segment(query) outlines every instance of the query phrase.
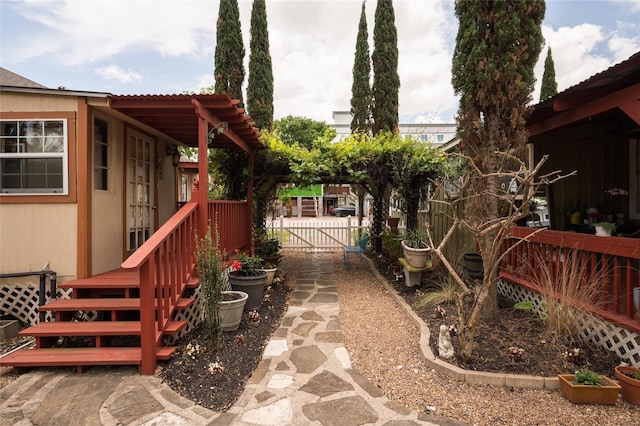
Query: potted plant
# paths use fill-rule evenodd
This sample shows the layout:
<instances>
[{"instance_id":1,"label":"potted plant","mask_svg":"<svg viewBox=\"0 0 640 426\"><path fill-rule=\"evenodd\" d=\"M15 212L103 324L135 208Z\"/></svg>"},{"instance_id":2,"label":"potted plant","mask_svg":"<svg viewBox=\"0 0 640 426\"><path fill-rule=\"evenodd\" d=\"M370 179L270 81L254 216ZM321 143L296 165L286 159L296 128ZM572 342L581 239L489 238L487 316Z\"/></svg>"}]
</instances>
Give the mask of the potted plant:
<instances>
[{"instance_id":1,"label":"potted plant","mask_svg":"<svg viewBox=\"0 0 640 426\"><path fill-rule=\"evenodd\" d=\"M260 269L263 261L262 257L256 256L250 256L236 249L236 260L232 262L231 270L228 274L229 283L234 291L245 291L249 296L245 305L245 310L255 310L260 308L264 294L264 290L267 278L267 273Z\"/></svg>"},{"instance_id":2,"label":"potted plant","mask_svg":"<svg viewBox=\"0 0 640 426\"><path fill-rule=\"evenodd\" d=\"M237 291L231 290L229 291L222 291L222 298L220 304L220 315L222 322L222 327L223 331L233 331L238 329L242 318L242 314L245 305L248 299L248 294L243 291Z\"/></svg>"},{"instance_id":3,"label":"potted plant","mask_svg":"<svg viewBox=\"0 0 640 426\"><path fill-rule=\"evenodd\" d=\"M611 236L612 232L616 229L617 226L616 223L610 222L596 222L598 223L594 223L595 231L596 231L596 235L601 236Z\"/></svg>"},{"instance_id":4,"label":"potted plant","mask_svg":"<svg viewBox=\"0 0 640 426\"><path fill-rule=\"evenodd\" d=\"M615 367L615 373L621 388L621 394L623 399L628 402L635 405L640 405L640 368L629 366L619 365Z\"/></svg>"},{"instance_id":5,"label":"potted plant","mask_svg":"<svg viewBox=\"0 0 640 426\"><path fill-rule=\"evenodd\" d=\"M593 404L615 404L619 393L622 387L614 381L605 376L600 375L590 370L582 369L573 374L558 374L562 394L572 402L578 404L582 403Z\"/></svg>"},{"instance_id":6,"label":"potted plant","mask_svg":"<svg viewBox=\"0 0 640 426\"><path fill-rule=\"evenodd\" d=\"M279 240L275 238L265 239L261 241L256 245L255 254L263 259L264 263L269 263L272 265L277 265L281 257L279 253L281 247Z\"/></svg>"},{"instance_id":7,"label":"potted plant","mask_svg":"<svg viewBox=\"0 0 640 426\"><path fill-rule=\"evenodd\" d=\"M480 253L464 253L463 258L465 264L465 268L470 278L476 279L480 279L484 277L483 262L482 257Z\"/></svg>"},{"instance_id":8,"label":"potted plant","mask_svg":"<svg viewBox=\"0 0 640 426\"><path fill-rule=\"evenodd\" d=\"M196 269L199 277L204 306L204 318L203 325L205 338L216 348L220 345L222 337L222 331L231 331L238 328L245 303L248 297L246 293L238 291L223 291L222 264L223 255L219 250L219 233L216 225L213 239L210 227L204 238L196 240Z\"/></svg>"},{"instance_id":9,"label":"potted plant","mask_svg":"<svg viewBox=\"0 0 640 426\"><path fill-rule=\"evenodd\" d=\"M406 232L401 241L401 245L403 250L403 254L406 261L411 267L418 268L423 268L426 266L429 255L430 249L427 244L427 239L426 235L422 230L416 229L411 229Z\"/></svg>"}]
</instances>

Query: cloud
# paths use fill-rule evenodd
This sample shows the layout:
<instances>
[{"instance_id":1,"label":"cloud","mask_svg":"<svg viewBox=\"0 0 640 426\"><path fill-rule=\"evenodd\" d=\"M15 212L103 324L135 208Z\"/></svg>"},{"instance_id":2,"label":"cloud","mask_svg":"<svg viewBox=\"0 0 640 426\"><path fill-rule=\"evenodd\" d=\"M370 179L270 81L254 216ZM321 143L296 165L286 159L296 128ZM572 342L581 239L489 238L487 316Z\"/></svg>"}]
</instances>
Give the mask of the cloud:
<instances>
[{"instance_id":1,"label":"cloud","mask_svg":"<svg viewBox=\"0 0 640 426\"><path fill-rule=\"evenodd\" d=\"M111 66L102 67L95 70L95 73L104 79L109 80L116 80L122 83L130 83L142 80L142 75L139 74L129 69L125 70L118 66L114 65L109 65Z\"/></svg>"},{"instance_id":2,"label":"cloud","mask_svg":"<svg viewBox=\"0 0 640 426\"><path fill-rule=\"evenodd\" d=\"M30 60L46 54L59 54L59 61L63 61L68 65L76 65L108 59L124 52L147 50L154 51L164 56L198 55L201 51L201 46L198 40L203 37L213 37L217 12L212 3L200 1L181 2L157 0L153 1L134 1L116 0L107 2L99 1L31 1L20 3L16 7L24 20L39 24L30 38L28 45L12 52L17 56L16 60Z\"/></svg>"}]
</instances>

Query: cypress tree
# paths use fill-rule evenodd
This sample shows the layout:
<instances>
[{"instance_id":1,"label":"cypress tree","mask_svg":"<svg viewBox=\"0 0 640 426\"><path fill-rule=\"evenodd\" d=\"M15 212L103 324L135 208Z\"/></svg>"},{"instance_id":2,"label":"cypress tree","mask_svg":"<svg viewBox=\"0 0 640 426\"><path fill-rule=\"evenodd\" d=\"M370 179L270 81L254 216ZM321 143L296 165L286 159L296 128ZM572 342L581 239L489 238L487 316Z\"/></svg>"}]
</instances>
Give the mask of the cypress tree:
<instances>
[{"instance_id":1,"label":"cypress tree","mask_svg":"<svg viewBox=\"0 0 640 426\"><path fill-rule=\"evenodd\" d=\"M555 75L555 71L554 62L552 56L551 48L548 47L547 55L545 60L544 69L541 85L540 101L543 101L557 94L557 84Z\"/></svg>"},{"instance_id":2,"label":"cypress tree","mask_svg":"<svg viewBox=\"0 0 640 426\"><path fill-rule=\"evenodd\" d=\"M540 26L545 14L545 0L516 1L511 0L477 1L455 0L455 11L459 24L452 64L452 81L455 93L461 95L457 120L461 135L461 148L474 164L470 194L484 194L465 200L465 221L475 230L486 272L467 324L461 325L465 330L461 337L463 359L469 360L472 354L475 325L481 317L491 320L498 316L496 256L501 247L500 242L506 232L496 227L487 228L487 224L498 223L501 216L499 201L501 195L499 177L513 171L513 166L497 152L508 152L523 158L527 141L526 120L531 110L529 105L534 84L534 68L541 50L543 38Z\"/></svg>"},{"instance_id":3,"label":"cypress tree","mask_svg":"<svg viewBox=\"0 0 640 426\"><path fill-rule=\"evenodd\" d=\"M398 110L400 81L398 73L398 63L397 30L395 24L395 18L392 0L378 0L375 14L374 37L374 48L372 56L373 71L374 75L373 79L372 128L374 136L386 131L398 134L399 116Z\"/></svg>"},{"instance_id":4,"label":"cypress tree","mask_svg":"<svg viewBox=\"0 0 640 426\"><path fill-rule=\"evenodd\" d=\"M271 58L269 48L266 7L265 0L254 0L252 9L251 22L251 31L248 86L247 91L247 102L249 114L259 129L266 130L271 130L273 121L273 75Z\"/></svg>"},{"instance_id":5,"label":"cypress tree","mask_svg":"<svg viewBox=\"0 0 640 426\"><path fill-rule=\"evenodd\" d=\"M371 89L370 82L371 66L369 52L367 24L365 10L365 2L363 2L356 43L355 59L353 69L353 76L351 106L351 116L352 114L351 129L352 133L359 132L369 134L371 129Z\"/></svg>"},{"instance_id":6,"label":"cypress tree","mask_svg":"<svg viewBox=\"0 0 640 426\"><path fill-rule=\"evenodd\" d=\"M244 67L243 63L245 52L242 39L241 28L239 17L239 10L237 0L221 0L220 3L217 25L215 59L215 87L214 89L215 93L227 93L232 99L236 99L240 101L240 106L243 106L242 85L244 81Z\"/></svg>"}]
</instances>

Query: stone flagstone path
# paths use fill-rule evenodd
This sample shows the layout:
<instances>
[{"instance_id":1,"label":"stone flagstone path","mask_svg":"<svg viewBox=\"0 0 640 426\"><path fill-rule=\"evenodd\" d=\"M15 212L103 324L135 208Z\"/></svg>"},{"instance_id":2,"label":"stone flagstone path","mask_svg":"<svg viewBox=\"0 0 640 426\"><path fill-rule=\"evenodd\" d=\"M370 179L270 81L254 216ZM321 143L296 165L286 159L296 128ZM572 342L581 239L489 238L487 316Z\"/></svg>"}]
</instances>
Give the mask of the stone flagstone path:
<instances>
[{"instance_id":1,"label":"stone flagstone path","mask_svg":"<svg viewBox=\"0 0 640 426\"><path fill-rule=\"evenodd\" d=\"M334 280L332 260L321 255L307 254L301 269L297 271L289 308L280 328L275 332L267 346L262 360L237 403L226 414L231 424L284 425L304 425L345 426L369 424L374 425L431 425L435 424L420 419L419 413L407 409L387 399L378 388L351 367L339 321L339 300ZM455 424L445 419L442 424Z\"/></svg>"}]
</instances>

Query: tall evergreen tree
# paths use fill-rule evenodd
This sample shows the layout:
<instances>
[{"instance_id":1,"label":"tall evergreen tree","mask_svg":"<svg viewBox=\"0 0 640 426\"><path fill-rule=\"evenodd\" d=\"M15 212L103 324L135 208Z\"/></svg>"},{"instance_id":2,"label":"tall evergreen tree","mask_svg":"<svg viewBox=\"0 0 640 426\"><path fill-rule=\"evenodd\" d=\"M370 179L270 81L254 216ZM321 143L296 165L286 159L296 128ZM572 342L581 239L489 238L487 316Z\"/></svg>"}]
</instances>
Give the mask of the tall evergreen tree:
<instances>
[{"instance_id":1,"label":"tall evergreen tree","mask_svg":"<svg viewBox=\"0 0 640 426\"><path fill-rule=\"evenodd\" d=\"M545 0L517 1L513 0L475 1L455 0L455 11L459 24L452 64L452 81L455 92L461 96L457 120L461 135L461 148L474 164L472 195L465 202L465 219L474 228L485 267L483 283L477 295L467 324L462 324L465 336L461 356L468 360L472 355L475 325L481 316L490 319L497 317L497 268L503 240L509 232L499 227L501 213L499 201L501 197L499 177L511 171L513 166L497 153L511 153L517 156L523 156L527 140L525 122L531 110L528 106L535 81L534 68L541 50L543 38L540 26L545 14Z\"/></svg>"},{"instance_id":2,"label":"tall evergreen tree","mask_svg":"<svg viewBox=\"0 0 640 426\"><path fill-rule=\"evenodd\" d=\"M247 95L247 104L249 113L259 129L266 130L271 130L273 121L273 75L271 58L269 50L269 43L266 8L265 0L254 0L252 9L251 22L251 30L249 68Z\"/></svg>"},{"instance_id":3,"label":"tall evergreen tree","mask_svg":"<svg viewBox=\"0 0 640 426\"><path fill-rule=\"evenodd\" d=\"M392 0L378 0L375 14L374 37L374 48L372 56L373 71L374 75L373 80L372 129L374 136L386 131L398 134L398 128L399 114L398 110L400 81L398 73L398 61L397 30L395 24L395 15Z\"/></svg>"},{"instance_id":4,"label":"tall evergreen tree","mask_svg":"<svg viewBox=\"0 0 640 426\"><path fill-rule=\"evenodd\" d=\"M352 96L351 101L351 116L352 114L351 129L351 133L360 132L369 134L371 130L371 88L370 84L371 66L369 52L367 24L365 10L365 2L363 1L356 44L355 59L353 69Z\"/></svg>"},{"instance_id":5,"label":"tall evergreen tree","mask_svg":"<svg viewBox=\"0 0 640 426\"><path fill-rule=\"evenodd\" d=\"M243 106L242 85L244 81L244 66L243 62L245 53L242 37L239 10L237 0L221 0L220 3L217 25L215 59L215 93L227 93L232 99L236 99L240 101L240 106Z\"/></svg>"},{"instance_id":6,"label":"tall evergreen tree","mask_svg":"<svg viewBox=\"0 0 640 426\"><path fill-rule=\"evenodd\" d=\"M554 62L552 56L551 48L548 47L547 55L545 60L544 69L541 85L540 101L543 101L557 94L557 84L555 75L555 71Z\"/></svg>"}]
</instances>

